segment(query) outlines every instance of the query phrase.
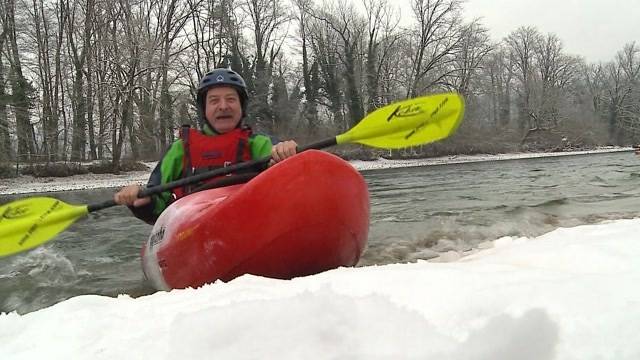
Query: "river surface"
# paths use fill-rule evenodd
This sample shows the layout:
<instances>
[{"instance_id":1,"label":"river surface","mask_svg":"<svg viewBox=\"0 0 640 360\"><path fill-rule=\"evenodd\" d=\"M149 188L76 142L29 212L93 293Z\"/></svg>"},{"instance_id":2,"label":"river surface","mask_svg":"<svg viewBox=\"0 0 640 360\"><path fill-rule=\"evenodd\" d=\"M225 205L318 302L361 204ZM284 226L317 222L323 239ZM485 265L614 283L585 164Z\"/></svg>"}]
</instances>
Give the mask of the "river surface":
<instances>
[{"instance_id":1,"label":"river surface","mask_svg":"<svg viewBox=\"0 0 640 360\"><path fill-rule=\"evenodd\" d=\"M640 159L631 152L487 162L367 171L363 173L370 189L371 221L368 246L358 266L408 262L420 260L451 261L485 246L487 242L506 236L535 237L557 228L596 223L607 220L636 217L640 211ZM139 252L152 227L130 216L127 208L116 207L97 212L77 222L46 245L27 253L0 259L0 312L27 313L82 294L142 296L154 292L145 282L141 269ZM112 196L114 189L46 193L71 204L86 204L104 201ZM0 204L23 197L0 195Z\"/></svg>"}]
</instances>

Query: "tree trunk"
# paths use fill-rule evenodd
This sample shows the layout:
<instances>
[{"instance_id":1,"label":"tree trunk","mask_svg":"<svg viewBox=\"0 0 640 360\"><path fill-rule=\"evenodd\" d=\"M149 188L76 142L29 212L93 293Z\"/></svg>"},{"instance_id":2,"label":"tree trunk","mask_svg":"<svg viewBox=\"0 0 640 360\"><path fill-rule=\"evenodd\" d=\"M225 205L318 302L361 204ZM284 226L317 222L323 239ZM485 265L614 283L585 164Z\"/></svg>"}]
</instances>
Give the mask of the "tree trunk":
<instances>
[{"instance_id":1,"label":"tree trunk","mask_svg":"<svg viewBox=\"0 0 640 360\"><path fill-rule=\"evenodd\" d=\"M619 139L617 121L618 121L617 106L616 101L612 100L609 106L608 126L608 130L609 140L612 145L617 145Z\"/></svg>"},{"instance_id":2,"label":"tree trunk","mask_svg":"<svg viewBox=\"0 0 640 360\"><path fill-rule=\"evenodd\" d=\"M11 161L11 152L9 128L8 117L8 111L7 106L10 102L8 94L6 94L5 87L0 85L0 163ZM5 23L3 23L4 27L0 28L0 48L3 50L7 32L7 28ZM0 84L6 84L5 83L5 70L2 56L0 56Z\"/></svg>"},{"instance_id":3,"label":"tree trunk","mask_svg":"<svg viewBox=\"0 0 640 360\"><path fill-rule=\"evenodd\" d=\"M130 128L132 122L131 105L131 96L132 95L128 94L122 105L121 112L121 120L120 125L118 131L114 131L113 140L113 170L115 173L119 173L123 146L126 134L126 129ZM131 138L133 134L129 134ZM116 138L116 133L118 134Z\"/></svg>"},{"instance_id":4,"label":"tree trunk","mask_svg":"<svg viewBox=\"0 0 640 360\"><path fill-rule=\"evenodd\" d=\"M181 28L181 23L174 23L175 19L177 0L171 0L167 7L167 12L166 21L164 25L162 63L162 76L160 90L160 96L159 115L160 119L159 130L159 142L158 147L163 150L167 147L171 131L166 131L173 127L172 105L172 101L169 89L169 85L168 74L170 62L170 52L174 37L174 27ZM157 153L154 146L153 152Z\"/></svg>"},{"instance_id":5,"label":"tree trunk","mask_svg":"<svg viewBox=\"0 0 640 360\"><path fill-rule=\"evenodd\" d=\"M169 90L169 86L167 80L167 74L165 73L162 80L159 113L160 119L159 140L158 149L166 149L170 141L171 133L170 129L172 129L173 125L172 99ZM154 155L157 156L158 152L154 145Z\"/></svg>"},{"instance_id":6,"label":"tree trunk","mask_svg":"<svg viewBox=\"0 0 640 360\"><path fill-rule=\"evenodd\" d=\"M131 153L133 159L140 159L139 142L138 137L134 128L133 120L128 120L133 116L132 112L128 109L123 109L123 121L127 120L126 128L129 134L129 141ZM129 105L129 101L128 103L125 105Z\"/></svg>"},{"instance_id":7,"label":"tree trunk","mask_svg":"<svg viewBox=\"0 0 640 360\"><path fill-rule=\"evenodd\" d=\"M105 94L104 87L101 85L102 81L100 75L98 75L98 80L97 93L100 94L97 98L98 118L98 132L97 153L97 159L104 159L104 153L105 141L107 137L106 131L107 127L106 112L104 99L103 94Z\"/></svg>"},{"instance_id":8,"label":"tree trunk","mask_svg":"<svg viewBox=\"0 0 640 360\"><path fill-rule=\"evenodd\" d=\"M356 48L355 44L345 44L345 78L346 82L349 111L350 120L348 126L350 128L356 125L364 116L364 111L359 89L356 78L356 58L355 54Z\"/></svg>"},{"instance_id":9,"label":"tree trunk","mask_svg":"<svg viewBox=\"0 0 640 360\"><path fill-rule=\"evenodd\" d=\"M93 62L92 35L95 18L95 0L87 0L86 5L85 28L84 26L83 42L84 46L83 51L86 61L86 71L87 87L86 106L89 143L89 155L91 160L97 159L93 111L94 113L93 93L93 81L94 75Z\"/></svg>"},{"instance_id":10,"label":"tree trunk","mask_svg":"<svg viewBox=\"0 0 640 360\"><path fill-rule=\"evenodd\" d=\"M50 143L52 153L55 154L56 158L65 158L67 157L63 154L66 149L63 145L62 152L59 145L59 132L58 128L60 120L60 112L62 111L64 116L64 103L62 74L61 55L64 38L64 28L65 18L67 15L63 6L59 6L60 13L56 43L55 61L55 79L52 92L53 96L52 100L53 104L52 109L52 117L49 125L50 125L51 134Z\"/></svg>"},{"instance_id":11,"label":"tree trunk","mask_svg":"<svg viewBox=\"0 0 640 360\"><path fill-rule=\"evenodd\" d=\"M146 159L153 158L156 154L156 140L154 134L157 126L154 114L155 112L155 101L153 100L155 96L155 90L151 89L155 87L152 80L152 74L148 73L144 78L143 83L143 87L148 91L142 91L138 97L137 104L139 115L139 126L136 133L140 144L140 154L141 158Z\"/></svg>"},{"instance_id":12,"label":"tree trunk","mask_svg":"<svg viewBox=\"0 0 640 360\"><path fill-rule=\"evenodd\" d=\"M32 17L35 28L35 33L37 48L38 67L37 70L38 77L42 90L42 104L41 125L44 133L42 137L43 142L42 147L43 153L46 157L46 161L55 161L56 154L51 151L51 143L56 141L51 137L51 125L52 113L51 68L49 58L49 44L48 42L49 36L47 19L44 14L43 3L33 0L33 10Z\"/></svg>"},{"instance_id":13,"label":"tree trunk","mask_svg":"<svg viewBox=\"0 0 640 360\"><path fill-rule=\"evenodd\" d=\"M93 99L94 95L93 86L93 67L91 57L93 56L89 53L87 61L87 107L86 105L87 113L87 119L89 142L89 155L91 160L97 160L97 153L95 137L94 110L94 103Z\"/></svg>"},{"instance_id":14,"label":"tree trunk","mask_svg":"<svg viewBox=\"0 0 640 360\"><path fill-rule=\"evenodd\" d=\"M368 46L366 65L367 96L368 97L367 106L367 113L374 111L378 106L378 81L377 66L376 62L377 58L377 44L375 44L373 39L370 39Z\"/></svg>"},{"instance_id":15,"label":"tree trunk","mask_svg":"<svg viewBox=\"0 0 640 360\"><path fill-rule=\"evenodd\" d=\"M11 161L11 150L7 106L9 102L9 98L5 91L4 86L0 86L0 163ZM0 55L0 84L5 84L4 73L4 66ZM0 49L3 42L0 38Z\"/></svg>"},{"instance_id":16,"label":"tree trunk","mask_svg":"<svg viewBox=\"0 0 640 360\"><path fill-rule=\"evenodd\" d=\"M71 157L71 161L79 161L85 159L86 141L86 99L83 90L83 86L84 82L83 77L82 64L78 63L75 63L75 75L73 83L73 96L72 103L74 104L72 142Z\"/></svg>"},{"instance_id":17,"label":"tree trunk","mask_svg":"<svg viewBox=\"0 0 640 360\"><path fill-rule=\"evenodd\" d=\"M69 159L68 153L69 135L69 123L66 110L63 105L61 112L62 112L63 126L63 145L61 149L61 158L67 160ZM60 89L61 103L65 105L65 99L66 89L68 89L68 81L65 81L61 76L61 84Z\"/></svg>"},{"instance_id":18,"label":"tree trunk","mask_svg":"<svg viewBox=\"0 0 640 360\"><path fill-rule=\"evenodd\" d=\"M13 97L12 105L13 105L17 128L18 150L16 155L19 159L30 160L36 152L36 147L34 142L35 134L29 119L29 112L31 105L29 97L30 87L28 82L23 75L21 61L17 44L17 39L14 15L15 15L15 4L14 0L7 0L6 7L6 26L9 43L8 46L10 52L9 57L11 66L10 81Z\"/></svg>"}]
</instances>

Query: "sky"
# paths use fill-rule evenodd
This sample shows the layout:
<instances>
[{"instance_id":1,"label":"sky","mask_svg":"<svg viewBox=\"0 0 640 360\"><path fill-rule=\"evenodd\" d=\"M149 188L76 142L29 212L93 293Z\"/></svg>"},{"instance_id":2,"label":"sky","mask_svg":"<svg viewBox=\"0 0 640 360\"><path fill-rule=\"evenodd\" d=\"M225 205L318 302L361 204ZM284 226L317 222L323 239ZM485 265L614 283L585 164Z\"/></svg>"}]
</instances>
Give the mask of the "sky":
<instances>
[{"instance_id":1,"label":"sky","mask_svg":"<svg viewBox=\"0 0 640 360\"><path fill-rule=\"evenodd\" d=\"M464 6L465 16L469 19L480 17L492 36L493 40L498 41L521 26L536 26L542 34L555 33L562 41L568 54L583 56L589 62L610 61L614 59L615 55L624 45L633 41L640 43L640 0L471 0L467 0ZM410 0L400 0L406 4L402 9L403 16L407 16L411 10L409 6Z\"/></svg>"},{"instance_id":2,"label":"sky","mask_svg":"<svg viewBox=\"0 0 640 360\"><path fill-rule=\"evenodd\" d=\"M536 238L503 238L483 244L475 254L452 261L420 261L416 263L336 269L316 275L288 280L278 280L246 275L227 283L217 282L200 288L161 292L135 299L125 296L115 298L95 295L78 296L41 310L23 315L12 313L0 315L0 359L267 359L520 359L524 360L569 359L605 359L628 360L640 358L640 266L639 219L626 219L569 228L561 228ZM45 247L33 251L52 251Z\"/></svg>"},{"instance_id":3,"label":"sky","mask_svg":"<svg viewBox=\"0 0 640 360\"><path fill-rule=\"evenodd\" d=\"M564 43L567 52L574 55L583 55L588 62L608 61L612 60L617 52L622 49L624 45L633 41L640 43L640 0L534 0L469 0L465 5L465 11L470 18L481 17L495 39L501 39L510 32L524 25L534 25L543 33L556 33Z\"/></svg>"}]
</instances>

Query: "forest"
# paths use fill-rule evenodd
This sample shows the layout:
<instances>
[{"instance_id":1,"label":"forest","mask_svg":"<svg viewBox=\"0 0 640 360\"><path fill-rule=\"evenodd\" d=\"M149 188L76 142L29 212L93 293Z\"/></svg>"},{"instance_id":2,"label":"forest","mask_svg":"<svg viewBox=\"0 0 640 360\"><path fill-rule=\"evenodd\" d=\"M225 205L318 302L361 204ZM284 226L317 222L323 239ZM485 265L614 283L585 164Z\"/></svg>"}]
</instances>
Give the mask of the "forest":
<instances>
[{"instance_id":1,"label":"forest","mask_svg":"<svg viewBox=\"0 0 640 360\"><path fill-rule=\"evenodd\" d=\"M101 161L116 173L126 160L156 160L170 146L182 124L199 125L194 93L200 77L215 67L230 67L245 78L250 96L248 123L258 132L297 140L300 144L341 133L355 125L369 112L400 99L454 90L466 97L466 118L455 136L436 144L392 152L351 147L341 150L346 157L422 157L434 155L587 149L605 145L629 146L640 141L640 44L629 42L606 62L591 63L579 54L568 54L558 35L524 24L501 39L492 39L481 19L466 20L463 0L414 0L403 9L389 0L0 0L0 166L14 167L18 164Z\"/></svg>"}]
</instances>

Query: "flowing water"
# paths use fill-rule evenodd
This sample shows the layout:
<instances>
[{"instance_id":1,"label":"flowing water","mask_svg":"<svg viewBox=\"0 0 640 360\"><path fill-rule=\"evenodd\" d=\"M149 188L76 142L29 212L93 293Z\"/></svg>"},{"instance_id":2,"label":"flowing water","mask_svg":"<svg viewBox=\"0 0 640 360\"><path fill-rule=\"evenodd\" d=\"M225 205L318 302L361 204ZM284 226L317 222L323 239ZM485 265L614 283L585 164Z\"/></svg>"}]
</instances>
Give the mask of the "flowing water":
<instances>
[{"instance_id":1,"label":"flowing water","mask_svg":"<svg viewBox=\"0 0 640 360\"><path fill-rule=\"evenodd\" d=\"M371 223L368 246L358 266L395 263L437 258L443 261L452 260L482 246L484 242L507 236L537 236L559 227L567 227L600 222L604 220L636 217L640 210L640 159L630 152L605 154L488 162L368 171L363 173L370 189ZM16 311L25 313L54 304L76 295L87 294L140 296L154 291L143 280L139 255L140 247L152 228L132 217L124 206L101 211L77 222L51 242L33 251L0 260L0 312ZM99 202L111 197L114 189L48 193L68 203L85 204ZM22 196L0 196L0 203L4 203Z\"/></svg>"}]
</instances>

